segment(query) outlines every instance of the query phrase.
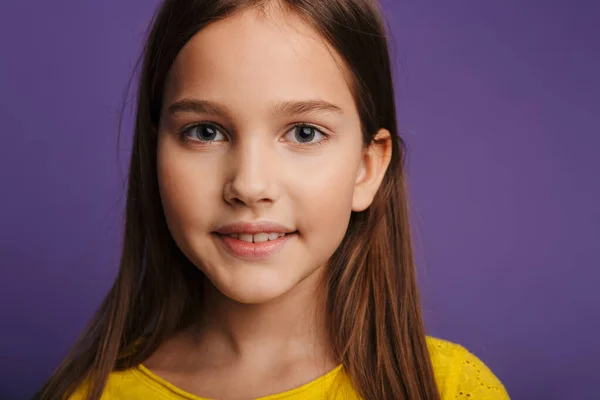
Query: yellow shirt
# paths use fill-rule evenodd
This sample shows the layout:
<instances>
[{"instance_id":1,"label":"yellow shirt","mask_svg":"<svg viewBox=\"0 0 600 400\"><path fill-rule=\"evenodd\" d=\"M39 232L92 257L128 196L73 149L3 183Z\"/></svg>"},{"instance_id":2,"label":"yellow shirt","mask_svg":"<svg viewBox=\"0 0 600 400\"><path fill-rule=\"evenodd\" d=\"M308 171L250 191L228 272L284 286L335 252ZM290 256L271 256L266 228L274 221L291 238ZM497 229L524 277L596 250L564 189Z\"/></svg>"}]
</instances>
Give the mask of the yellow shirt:
<instances>
[{"instance_id":1,"label":"yellow shirt","mask_svg":"<svg viewBox=\"0 0 600 400\"><path fill-rule=\"evenodd\" d=\"M509 399L507 392L499 380L477 357L460 345L432 337L427 337L427 343L431 358L435 377L442 399L504 400ZM106 400L207 400L183 391L156 375L141 364L136 367L123 371L115 371L110 374L101 399ZM360 400L344 373L341 365L326 374L302 386L280 393L263 397L256 400L309 400L326 398L328 393L335 392L335 400ZM81 386L68 400L85 400L85 389Z\"/></svg>"}]
</instances>

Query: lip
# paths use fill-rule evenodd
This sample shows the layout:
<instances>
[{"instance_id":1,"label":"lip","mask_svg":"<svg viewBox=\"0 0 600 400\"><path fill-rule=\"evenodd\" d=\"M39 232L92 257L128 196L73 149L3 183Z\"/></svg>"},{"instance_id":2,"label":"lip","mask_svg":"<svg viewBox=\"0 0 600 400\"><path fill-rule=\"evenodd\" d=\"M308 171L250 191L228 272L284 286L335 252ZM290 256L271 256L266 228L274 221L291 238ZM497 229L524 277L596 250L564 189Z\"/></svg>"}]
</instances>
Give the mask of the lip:
<instances>
[{"instance_id":1,"label":"lip","mask_svg":"<svg viewBox=\"0 0 600 400\"><path fill-rule=\"evenodd\" d=\"M255 222L239 222L225 225L218 228L215 232L222 235L228 235L234 233L244 233L248 234L267 233L292 233L296 231L278 223L270 221L257 221Z\"/></svg>"},{"instance_id":2,"label":"lip","mask_svg":"<svg viewBox=\"0 0 600 400\"><path fill-rule=\"evenodd\" d=\"M263 260L277 253L283 249L286 243L295 238L297 234L295 231L275 240L270 240L258 243L252 243L243 241L224 234L213 233L217 240L225 249L229 254L237 258L248 260Z\"/></svg>"}]
</instances>

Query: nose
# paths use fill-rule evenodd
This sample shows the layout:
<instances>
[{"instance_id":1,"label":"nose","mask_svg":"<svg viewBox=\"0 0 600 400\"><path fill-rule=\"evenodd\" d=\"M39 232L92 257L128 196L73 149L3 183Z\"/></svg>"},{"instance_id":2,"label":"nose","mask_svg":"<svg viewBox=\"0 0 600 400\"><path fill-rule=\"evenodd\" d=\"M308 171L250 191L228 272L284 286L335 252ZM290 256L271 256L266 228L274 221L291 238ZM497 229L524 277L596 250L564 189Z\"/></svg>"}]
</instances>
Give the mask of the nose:
<instances>
[{"instance_id":1,"label":"nose","mask_svg":"<svg viewBox=\"0 0 600 400\"><path fill-rule=\"evenodd\" d=\"M278 171L275 152L270 146L264 144L264 139L256 137L246 140L240 140L231 153L227 179L224 188L224 200L234 206L244 205L250 207L263 206L273 203L278 196L277 177Z\"/></svg>"}]
</instances>

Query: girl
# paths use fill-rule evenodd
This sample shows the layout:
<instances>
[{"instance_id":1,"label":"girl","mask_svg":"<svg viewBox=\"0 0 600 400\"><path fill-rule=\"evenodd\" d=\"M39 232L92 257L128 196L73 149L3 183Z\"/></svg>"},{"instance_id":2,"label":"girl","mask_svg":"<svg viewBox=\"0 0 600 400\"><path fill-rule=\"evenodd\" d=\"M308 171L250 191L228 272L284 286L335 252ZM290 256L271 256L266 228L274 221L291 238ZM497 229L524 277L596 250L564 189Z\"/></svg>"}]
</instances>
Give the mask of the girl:
<instances>
[{"instance_id":1,"label":"girl","mask_svg":"<svg viewBox=\"0 0 600 400\"><path fill-rule=\"evenodd\" d=\"M40 393L42 399L307 399L508 399L504 387L488 369L462 346L425 336L419 304L409 230L404 166L405 144L398 136L389 55L381 13L373 0L166 0L156 16L144 52L128 190L123 253L118 278L83 336Z\"/></svg>"}]
</instances>

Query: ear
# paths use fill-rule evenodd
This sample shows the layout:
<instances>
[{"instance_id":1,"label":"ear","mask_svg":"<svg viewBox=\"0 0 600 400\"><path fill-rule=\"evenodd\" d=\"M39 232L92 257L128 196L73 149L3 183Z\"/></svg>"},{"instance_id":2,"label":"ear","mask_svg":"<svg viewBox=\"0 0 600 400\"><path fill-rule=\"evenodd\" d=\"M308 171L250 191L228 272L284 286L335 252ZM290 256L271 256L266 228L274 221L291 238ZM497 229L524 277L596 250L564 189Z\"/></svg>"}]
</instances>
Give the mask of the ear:
<instances>
[{"instance_id":1,"label":"ear","mask_svg":"<svg viewBox=\"0 0 600 400\"><path fill-rule=\"evenodd\" d=\"M353 211L358 212L363 211L370 206L379 188L391 160L392 154L392 140L390 132L383 128L378 131L373 140L364 151L361 163L358 170L353 196L352 207Z\"/></svg>"}]
</instances>

